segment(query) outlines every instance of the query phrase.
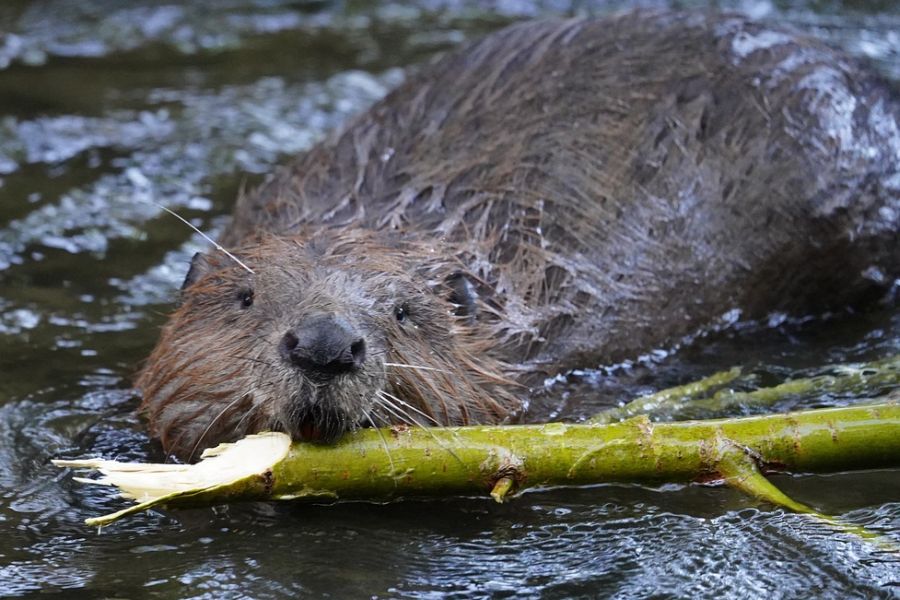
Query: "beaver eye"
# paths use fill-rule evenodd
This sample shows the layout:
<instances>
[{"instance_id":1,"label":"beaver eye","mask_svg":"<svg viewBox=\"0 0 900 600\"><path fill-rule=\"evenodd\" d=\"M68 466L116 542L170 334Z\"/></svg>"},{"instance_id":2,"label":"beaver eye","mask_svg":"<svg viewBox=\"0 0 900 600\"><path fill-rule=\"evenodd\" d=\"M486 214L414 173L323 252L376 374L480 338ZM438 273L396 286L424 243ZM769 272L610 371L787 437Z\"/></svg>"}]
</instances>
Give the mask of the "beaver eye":
<instances>
[{"instance_id":1,"label":"beaver eye","mask_svg":"<svg viewBox=\"0 0 900 600\"><path fill-rule=\"evenodd\" d=\"M408 307L405 303L395 308L395 316L398 322L401 323L405 322L408 317L409 312L408 311Z\"/></svg>"},{"instance_id":2,"label":"beaver eye","mask_svg":"<svg viewBox=\"0 0 900 600\"><path fill-rule=\"evenodd\" d=\"M240 291L238 298L243 308L248 308L253 305L254 299L254 293L252 289L247 288Z\"/></svg>"}]
</instances>

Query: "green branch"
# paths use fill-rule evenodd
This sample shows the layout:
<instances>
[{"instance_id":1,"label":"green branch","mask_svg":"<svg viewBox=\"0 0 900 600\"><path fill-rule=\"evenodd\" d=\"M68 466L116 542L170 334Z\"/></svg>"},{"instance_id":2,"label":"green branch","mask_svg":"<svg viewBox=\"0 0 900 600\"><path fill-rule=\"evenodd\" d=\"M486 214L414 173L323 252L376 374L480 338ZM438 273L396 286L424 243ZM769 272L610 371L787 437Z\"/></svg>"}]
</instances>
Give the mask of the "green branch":
<instances>
[{"instance_id":1,"label":"green branch","mask_svg":"<svg viewBox=\"0 0 900 600\"><path fill-rule=\"evenodd\" d=\"M608 482L721 481L802 513L808 508L776 493L758 471L820 472L900 466L900 405L888 403L731 419L654 424L645 416L605 425L555 424L493 427L365 429L346 436L334 446L294 443L282 434L263 434L214 449L198 465L137 465L98 460L55 461L58 466L99 469L104 478L84 481L116 486L139 503L115 514L88 520L90 525L105 525L125 515L158 505L177 506L220 503L237 500L322 499L360 499L383 500L400 496L491 493L500 501L513 491L539 486L580 485Z\"/></svg>"},{"instance_id":2,"label":"green branch","mask_svg":"<svg viewBox=\"0 0 900 600\"><path fill-rule=\"evenodd\" d=\"M874 396L900 386L900 354L882 360L865 363L836 365L821 369L818 375L786 381L779 385L743 392L725 386L739 380L742 371L737 368L715 374L707 378L681 386L666 389L634 400L622 406L608 409L591 418L591 423L611 423L644 414L651 416L655 420L677 420L726 416L738 410L770 408L779 402L791 398L804 398L843 395L859 396L864 395Z\"/></svg>"}]
</instances>

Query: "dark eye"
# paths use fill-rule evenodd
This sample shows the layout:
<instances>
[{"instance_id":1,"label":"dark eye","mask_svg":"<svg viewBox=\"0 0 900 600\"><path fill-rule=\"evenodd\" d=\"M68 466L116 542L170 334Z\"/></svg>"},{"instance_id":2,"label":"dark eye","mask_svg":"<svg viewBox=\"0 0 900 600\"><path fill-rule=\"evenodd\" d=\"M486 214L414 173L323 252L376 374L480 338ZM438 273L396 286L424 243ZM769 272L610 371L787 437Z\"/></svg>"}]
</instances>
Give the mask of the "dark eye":
<instances>
[{"instance_id":1,"label":"dark eye","mask_svg":"<svg viewBox=\"0 0 900 600\"><path fill-rule=\"evenodd\" d=\"M404 304L395 308L395 316L398 322L402 323L407 320L408 314L408 305Z\"/></svg>"},{"instance_id":2,"label":"dark eye","mask_svg":"<svg viewBox=\"0 0 900 600\"><path fill-rule=\"evenodd\" d=\"M238 298L243 308L248 308L253 305L254 299L254 293L252 289L247 288L240 291Z\"/></svg>"}]
</instances>

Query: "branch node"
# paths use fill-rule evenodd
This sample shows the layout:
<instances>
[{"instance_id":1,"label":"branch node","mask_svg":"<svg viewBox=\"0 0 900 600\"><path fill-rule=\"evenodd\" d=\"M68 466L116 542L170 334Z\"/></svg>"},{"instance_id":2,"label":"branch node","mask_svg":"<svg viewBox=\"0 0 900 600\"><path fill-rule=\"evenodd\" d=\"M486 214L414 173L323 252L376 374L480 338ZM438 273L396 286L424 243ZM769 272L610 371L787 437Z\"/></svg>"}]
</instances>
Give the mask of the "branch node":
<instances>
[{"instance_id":1,"label":"branch node","mask_svg":"<svg viewBox=\"0 0 900 600\"><path fill-rule=\"evenodd\" d=\"M507 496L513 489L515 485L515 482L513 478L507 476L503 476L496 481L490 494L493 499L498 503L502 503L506 501Z\"/></svg>"}]
</instances>

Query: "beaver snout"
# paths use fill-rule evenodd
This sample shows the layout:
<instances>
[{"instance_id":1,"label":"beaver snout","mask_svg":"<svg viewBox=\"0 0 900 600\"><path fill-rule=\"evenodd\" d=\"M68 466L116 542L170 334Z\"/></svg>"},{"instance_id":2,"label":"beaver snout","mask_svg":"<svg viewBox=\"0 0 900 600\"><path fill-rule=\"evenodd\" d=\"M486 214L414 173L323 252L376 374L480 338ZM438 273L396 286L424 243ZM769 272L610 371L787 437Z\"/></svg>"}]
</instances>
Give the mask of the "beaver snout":
<instances>
[{"instance_id":1,"label":"beaver snout","mask_svg":"<svg viewBox=\"0 0 900 600\"><path fill-rule=\"evenodd\" d=\"M301 370L309 378L318 382L324 382L342 374L352 373L362 368L366 355L366 344L364 339L356 329L344 319L329 315L325 315L305 320L303 324L290 329L283 335L278 349L283 358Z\"/></svg>"}]
</instances>

